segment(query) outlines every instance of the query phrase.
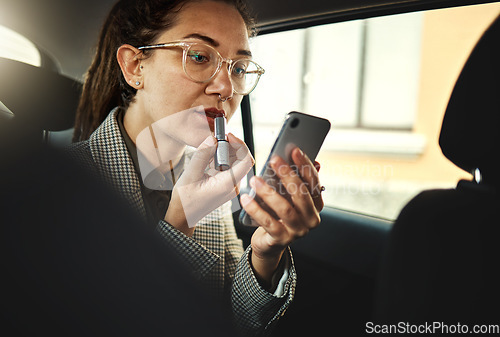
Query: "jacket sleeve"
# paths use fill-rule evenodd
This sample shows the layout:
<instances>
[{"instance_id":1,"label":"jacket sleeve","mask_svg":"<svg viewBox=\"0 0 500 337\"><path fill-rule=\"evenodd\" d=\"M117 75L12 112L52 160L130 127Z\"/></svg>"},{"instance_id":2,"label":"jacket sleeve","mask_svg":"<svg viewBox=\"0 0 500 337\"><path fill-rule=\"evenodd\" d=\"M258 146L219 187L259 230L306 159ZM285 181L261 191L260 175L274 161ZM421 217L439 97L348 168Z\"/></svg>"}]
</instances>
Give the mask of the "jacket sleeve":
<instances>
[{"instance_id":1,"label":"jacket sleeve","mask_svg":"<svg viewBox=\"0 0 500 337\"><path fill-rule=\"evenodd\" d=\"M271 331L274 324L285 312L294 297L296 282L296 274L290 249L288 249L284 257L289 261L288 276L283 286L284 291L278 296L263 289L259 284L253 272L250 262L251 245L244 251L235 231L230 208L225 204L222 208L223 217L219 219L220 225L224 225L224 267L226 282L230 286L232 311L236 326L244 336L252 336L263 335ZM167 242L181 257L193 272L196 277L201 280L209 276L210 272L220 260L220 256L212 252L192 238L185 235L166 222L161 220L158 225L158 230Z\"/></svg>"},{"instance_id":2,"label":"jacket sleeve","mask_svg":"<svg viewBox=\"0 0 500 337\"><path fill-rule=\"evenodd\" d=\"M231 280L231 303L236 325L243 335L248 336L261 335L270 332L277 321L285 312L293 298L296 284L296 274L290 249L288 249L283 258L285 263L287 272L278 272L276 284L280 289L273 294L263 289L258 282L253 272L250 261L251 251L251 245L244 252L241 240L237 237L232 216L232 211L226 203L222 208L225 236L225 265L226 277Z\"/></svg>"},{"instance_id":3,"label":"jacket sleeve","mask_svg":"<svg viewBox=\"0 0 500 337\"><path fill-rule=\"evenodd\" d=\"M296 273L290 249L287 249L285 258L289 259L289 264L288 277L285 283L283 292L279 297L263 289L259 284L254 274L250 263L251 245L245 251L236 269L231 296L233 312L236 320L236 324L238 328L244 335L249 336L265 335L271 332L278 319L283 316L293 299L295 293L296 281Z\"/></svg>"},{"instance_id":4,"label":"jacket sleeve","mask_svg":"<svg viewBox=\"0 0 500 337\"><path fill-rule=\"evenodd\" d=\"M194 277L200 280L204 279L220 258L219 256L210 251L193 239L184 234L165 221L159 221L157 229L166 241L169 247L171 247L177 255L179 255L193 273Z\"/></svg>"}]
</instances>

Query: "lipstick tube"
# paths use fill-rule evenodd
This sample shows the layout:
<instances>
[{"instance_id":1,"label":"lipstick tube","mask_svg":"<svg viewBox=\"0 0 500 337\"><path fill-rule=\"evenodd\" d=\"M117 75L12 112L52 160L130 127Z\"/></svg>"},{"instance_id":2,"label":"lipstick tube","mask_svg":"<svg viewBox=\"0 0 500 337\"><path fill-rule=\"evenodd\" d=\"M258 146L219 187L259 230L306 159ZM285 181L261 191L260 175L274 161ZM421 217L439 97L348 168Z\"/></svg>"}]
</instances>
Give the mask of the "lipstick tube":
<instances>
[{"instance_id":1,"label":"lipstick tube","mask_svg":"<svg viewBox=\"0 0 500 337\"><path fill-rule=\"evenodd\" d=\"M215 170L224 171L230 169L229 156L229 144L226 137L225 130L226 122L226 118L222 116L214 118L214 130L215 136L217 140L217 148L214 157Z\"/></svg>"}]
</instances>

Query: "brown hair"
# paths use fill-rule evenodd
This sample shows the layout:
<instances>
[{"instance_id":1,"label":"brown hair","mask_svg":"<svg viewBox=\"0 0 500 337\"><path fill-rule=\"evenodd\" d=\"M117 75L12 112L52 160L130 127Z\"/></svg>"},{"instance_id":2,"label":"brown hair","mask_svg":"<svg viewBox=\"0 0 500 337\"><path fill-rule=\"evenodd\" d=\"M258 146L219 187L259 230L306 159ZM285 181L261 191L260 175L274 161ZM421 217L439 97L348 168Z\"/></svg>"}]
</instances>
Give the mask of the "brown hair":
<instances>
[{"instance_id":1,"label":"brown hair","mask_svg":"<svg viewBox=\"0 0 500 337\"><path fill-rule=\"evenodd\" d=\"M127 108L134 98L137 91L126 82L122 74L116 59L116 52L120 46L126 43L137 47L153 43L158 34L174 25L178 13L184 4L201 0L119 0L113 7L107 17L100 33L95 55L92 63L88 70L76 114L73 138L73 142L81 141L89 138L91 134L104 120L110 111L117 106ZM232 5L238 10L246 25L250 36L255 34L255 27L253 18L243 0L210 0L224 2Z\"/></svg>"}]
</instances>

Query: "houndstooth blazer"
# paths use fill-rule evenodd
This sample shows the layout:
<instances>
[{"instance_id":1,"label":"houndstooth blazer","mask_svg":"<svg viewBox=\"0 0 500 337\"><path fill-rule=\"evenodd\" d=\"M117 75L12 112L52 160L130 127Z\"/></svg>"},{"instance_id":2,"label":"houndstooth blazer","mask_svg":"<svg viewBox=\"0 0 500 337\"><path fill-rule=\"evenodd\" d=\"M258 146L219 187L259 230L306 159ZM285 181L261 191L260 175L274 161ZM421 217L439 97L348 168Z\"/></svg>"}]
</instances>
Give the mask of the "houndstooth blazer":
<instances>
[{"instance_id":1,"label":"houndstooth blazer","mask_svg":"<svg viewBox=\"0 0 500 337\"><path fill-rule=\"evenodd\" d=\"M244 335L261 335L271 331L279 317L283 315L294 297L296 282L296 274L290 250L286 253L289 264L288 275L282 296L277 296L264 290L257 281L249 261L251 245L244 252L241 241L236 236L230 203L226 203L205 217L197 224L193 237L188 237L163 220L158 222L157 228L167 243L179 254L196 276L217 293L222 293L229 288L235 323ZM124 197L136 211L146 218L146 213L138 174L135 169L122 136L116 118L119 108L115 108L87 141L72 144L67 153L100 176Z\"/></svg>"}]
</instances>

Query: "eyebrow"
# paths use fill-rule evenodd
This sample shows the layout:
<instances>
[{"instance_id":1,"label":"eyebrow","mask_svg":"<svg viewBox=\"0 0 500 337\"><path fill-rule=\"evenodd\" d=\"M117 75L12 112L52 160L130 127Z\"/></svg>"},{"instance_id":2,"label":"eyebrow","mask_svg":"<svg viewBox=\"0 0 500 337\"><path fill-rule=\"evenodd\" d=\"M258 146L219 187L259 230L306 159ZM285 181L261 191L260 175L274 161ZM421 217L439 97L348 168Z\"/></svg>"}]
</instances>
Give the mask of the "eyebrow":
<instances>
[{"instance_id":1,"label":"eyebrow","mask_svg":"<svg viewBox=\"0 0 500 337\"><path fill-rule=\"evenodd\" d=\"M214 47L218 47L220 45L218 42L211 38L211 37L195 33L194 33L184 36L184 39L191 38L198 39L203 41L209 44ZM252 54L250 50L241 49L237 51L238 56L239 55L247 56L252 58Z\"/></svg>"}]
</instances>

